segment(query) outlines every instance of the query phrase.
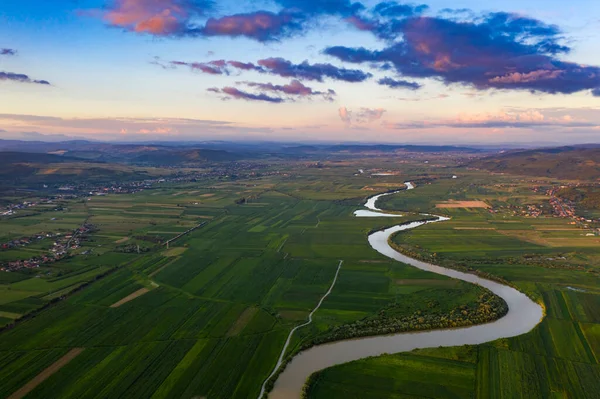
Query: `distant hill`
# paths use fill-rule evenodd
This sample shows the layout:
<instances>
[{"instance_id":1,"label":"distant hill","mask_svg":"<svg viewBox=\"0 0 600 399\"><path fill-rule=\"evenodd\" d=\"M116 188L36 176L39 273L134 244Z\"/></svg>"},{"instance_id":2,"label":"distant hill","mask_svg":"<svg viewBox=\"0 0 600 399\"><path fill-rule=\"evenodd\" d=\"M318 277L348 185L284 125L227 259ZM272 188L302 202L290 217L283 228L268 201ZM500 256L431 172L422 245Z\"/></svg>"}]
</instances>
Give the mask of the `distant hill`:
<instances>
[{"instance_id":1,"label":"distant hill","mask_svg":"<svg viewBox=\"0 0 600 399\"><path fill-rule=\"evenodd\" d=\"M165 166L189 165L210 162L227 162L245 159L320 159L328 157L338 158L357 157L367 154L393 155L399 153L481 153L483 150L466 147L426 145L342 144L320 144L306 145L302 144L262 143L211 142L193 143L153 143L133 144L92 142L80 140L47 143L36 141L0 140L0 151L35 153L50 153L96 161Z\"/></svg>"},{"instance_id":2,"label":"distant hill","mask_svg":"<svg viewBox=\"0 0 600 399\"><path fill-rule=\"evenodd\" d=\"M42 164L55 163L72 162L81 161L81 159L52 154L40 153L11 152L0 152L0 166L5 167L10 164L29 163Z\"/></svg>"},{"instance_id":3,"label":"distant hill","mask_svg":"<svg viewBox=\"0 0 600 399\"><path fill-rule=\"evenodd\" d=\"M148 174L143 169L121 164L113 164L54 154L6 151L0 153L0 191L15 185L36 187L42 184L53 184L93 182L109 182L114 181L137 180L147 178Z\"/></svg>"},{"instance_id":4,"label":"distant hill","mask_svg":"<svg viewBox=\"0 0 600 399\"><path fill-rule=\"evenodd\" d=\"M512 151L472 161L468 166L488 170L494 172L566 179L591 180L600 179L600 148L562 147L522 151Z\"/></svg>"},{"instance_id":5,"label":"distant hill","mask_svg":"<svg viewBox=\"0 0 600 399\"><path fill-rule=\"evenodd\" d=\"M361 145L357 144L353 145L342 145L328 146L324 148L329 151L358 153L363 152L382 152L386 153L391 152L407 152L430 153L462 152L477 153L481 152L481 150L468 147L453 146L447 145L387 145L383 144L369 145Z\"/></svg>"},{"instance_id":6,"label":"distant hill","mask_svg":"<svg viewBox=\"0 0 600 399\"><path fill-rule=\"evenodd\" d=\"M13 153L23 153L59 156L54 161L48 160L48 162L61 162L61 156L67 158L77 158L81 160L95 161L113 163L125 163L164 166L181 166L209 162L233 161L256 156L229 151L222 149L208 149L185 146L174 146L147 144L121 144L80 141L72 141L49 143L20 141L16 140L0 140L0 151L5 151L4 154Z\"/></svg>"},{"instance_id":7,"label":"distant hill","mask_svg":"<svg viewBox=\"0 0 600 399\"><path fill-rule=\"evenodd\" d=\"M130 162L137 163L145 163L155 165L177 165L194 164L206 162L212 162L235 161L245 158L241 155L232 153L222 150L199 149L185 150L178 149L176 150L161 150L150 151L146 152L141 155L132 158Z\"/></svg>"}]
</instances>

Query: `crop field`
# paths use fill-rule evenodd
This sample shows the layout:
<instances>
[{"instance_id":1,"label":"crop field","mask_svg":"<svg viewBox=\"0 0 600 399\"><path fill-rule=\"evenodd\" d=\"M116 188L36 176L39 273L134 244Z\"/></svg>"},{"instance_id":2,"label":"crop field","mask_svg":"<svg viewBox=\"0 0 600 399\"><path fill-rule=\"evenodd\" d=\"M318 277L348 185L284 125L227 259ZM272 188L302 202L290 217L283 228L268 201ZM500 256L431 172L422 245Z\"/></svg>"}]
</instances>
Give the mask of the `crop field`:
<instances>
[{"instance_id":1,"label":"crop field","mask_svg":"<svg viewBox=\"0 0 600 399\"><path fill-rule=\"evenodd\" d=\"M330 368L312 376L311 387L307 396L311 398L347 398L358 399L366 397L373 398L403 398L422 397L442 399L474 398L477 368L476 364L477 353L467 348L443 348L432 353L425 351L395 355L388 355L362 360Z\"/></svg>"},{"instance_id":2,"label":"crop field","mask_svg":"<svg viewBox=\"0 0 600 399\"><path fill-rule=\"evenodd\" d=\"M0 325L17 323L0 333L0 397L7 397L23 388L70 351L81 347L81 352L34 387L26 397L254 398L273 368L290 330L303 322L330 286L340 260L344 262L334 289L315 314L313 323L294 334L288 355L335 328L385 315L401 318L420 312L446 313L462 305L475 303L482 289L394 262L372 250L365 239L370 231L420 217L409 212L399 219L357 218L352 215L370 195L404 187L403 181L414 181L419 188L384 198L377 206L390 210L439 212L452 217L451 221L427 226L393 237L396 244L441 264L468 266L506 279L544 303L548 317L529 335L479 346L426 350L362 360L326 370L316 376L308 396L318 398L386 398L551 397L567 392L590 398L599 390L600 328L597 238L582 234L582 229L562 219L549 217L530 218L514 210L528 204L544 204L547 198L531 190L528 184L480 172L449 168L433 169L420 163L398 163L394 160L367 159L350 162L276 164L279 174L245 180L225 179L177 183L166 182L134 194L95 196L61 203L61 210L32 208L21 217L2 220L0 236L9 239L46 232L69 232L87 222L96 227L70 257L47 266L0 274ZM0 261L17 259L48 250L46 240L0 253ZM490 207L436 208L436 204L451 203L486 205ZM165 246L168 241L196 226L201 226Z\"/></svg>"},{"instance_id":3,"label":"crop field","mask_svg":"<svg viewBox=\"0 0 600 399\"><path fill-rule=\"evenodd\" d=\"M0 282L0 322L9 323L47 304L48 308L0 333L0 357L4 361L0 377L8 376L1 397L17 392L70 350L78 347L84 350L34 387L27 397L120 397L160 398L183 397L236 398L256 397L265 378L271 372L291 328L303 322L330 285L340 260L345 260L338 284L315 316L315 322L295 335L290 351L333 327L372 317L391 304L411 303L395 310L408 314L428 308L419 298L450 298L445 306L449 308L471 301L478 294L476 288L392 262L369 248L366 238L369 231L389 225L390 220L355 218L352 214L371 192L362 189L373 179L356 175L356 166L334 165L320 169L304 168L294 177L256 179L250 182L216 181L165 185L133 194L96 196L84 201L66 202L62 218L71 213L73 223L63 228L76 228L85 220L96 228L72 256L46 267L19 273L5 273ZM11 220L37 233L50 229L35 208L32 216ZM386 189L403 187L401 176L387 177ZM171 243L168 249L160 244L204 222L199 228ZM409 215L394 222L410 220L416 216ZM241 197L248 198L244 203L236 203ZM52 302L64 295L68 298Z\"/></svg>"},{"instance_id":4,"label":"crop field","mask_svg":"<svg viewBox=\"0 0 600 399\"><path fill-rule=\"evenodd\" d=\"M544 304L547 316L532 332L521 336L472 347L432 349L366 359L334 367L313 375L308 386L308 398L358 398L356 392L368 393L365 397L382 398L419 397L442 398L548 398L552 397L597 398L600 386L600 263L597 250L598 238L588 236L586 231L569 220L545 215L533 217L512 211L511 205L541 204L542 199L525 185L500 181L470 186L479 181L478 175L460 180L435 183L397 196L385 197L386 209L430 210L440 201L484 200L496 210L443 208L437 210L453 218L449 221L423 227L392 237L396 246L433 262L447 266L467 267L500 277L514 284Z\"/></svg>"}]
</instances>

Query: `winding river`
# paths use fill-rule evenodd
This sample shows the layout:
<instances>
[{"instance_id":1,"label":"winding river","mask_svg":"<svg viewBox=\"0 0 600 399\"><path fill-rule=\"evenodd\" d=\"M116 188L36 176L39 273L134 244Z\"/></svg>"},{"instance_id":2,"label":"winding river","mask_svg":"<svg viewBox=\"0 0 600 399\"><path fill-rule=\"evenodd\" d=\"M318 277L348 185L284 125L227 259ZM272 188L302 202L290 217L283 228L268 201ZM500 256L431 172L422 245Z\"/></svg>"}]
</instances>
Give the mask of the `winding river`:
<instances>
[{"instance_id":1,"label":"winding river","mask_svg":"<svg viewBox=\"0 0 600 399\"><path fill-rule=\"evenodd\" d=\"M404 255L396 251L388 244L388 240L394 233L419 227L425 224L445 221L449 218L438 216L435 220L398 225L369 235L368 240L373 249L390 258L420 269L480 285L488 289L505 300L510 310L504 317L490 323L462 328L426 331L360 338L336 342L315 346L295 356L277 380L273 390L269 395L269 399L299 399L304 383L311 374L320 370L344 363L372 356L409 351L418 348L445 347L463 345L476 345L502 338L514 337L531 331L542 319L544 315L542 307L514 288L470 274L449 269L423 262ZM376 205L377 199L385 195L390 195L395 193L385 193L370 198L365 205L369 210L369 217L392 217L382 212ZM415 187L410 183L405 183L408 190ZM363 213L355 216L367 216Z\"/></svg>"}]
</instances>

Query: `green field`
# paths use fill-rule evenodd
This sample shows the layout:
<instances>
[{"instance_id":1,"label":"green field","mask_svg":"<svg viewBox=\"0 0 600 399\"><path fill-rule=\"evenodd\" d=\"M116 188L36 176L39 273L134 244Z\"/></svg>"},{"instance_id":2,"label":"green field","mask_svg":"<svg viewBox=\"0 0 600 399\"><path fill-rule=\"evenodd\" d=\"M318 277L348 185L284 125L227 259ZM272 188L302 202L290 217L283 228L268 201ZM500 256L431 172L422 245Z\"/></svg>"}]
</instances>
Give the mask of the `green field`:
<instances>
[{"instance_id":1,"label":"green field","mask_svg":"<svg viewBox=\"0 0 600 399\"><path fill-rule=\"evenodd\" d=\"M453 217L449 222L425 226L394 238L396 245L441 264L471 267L507 280L544 302L549 316L529 335L475 347L436 349L363 360L323 371L316 376L309 390L310 397L409 398L517 397L517 392L530 392L530 397L595 397L600 345L598 254L578 227L556 218L528 218L517 215L511 206L544 202L523 183L515 186L504 178L448 167L433 169L418 162L398 165L394 159L364 159L353 163L326 162L318 169L301 162L277 163L259 171L279 173L244 179L202 179L191 182L168 182L134 194L112 195L65 201L63 210L49 213L33 208L30 215L6 220L0 231L6 238L49 231L69 231L86 220L97 227L73 256L47 267L0 274L0 325L16 324L0 333L0 397L8 397L76 347L84 350L30 392L28 398L138 397L143 398L256 398L264 379L270 374L290 330L304 321L331 284L340 259L344 261L336 286L314 317L313 324L296 332L287 354L312 344L338 338L331 333L368 322L406 321L409 329L430 328L413 323L417 314L427 320L467 308L476 310L484 289L391 261L371 249L366 238L370 231L420 217L412 212L399 219L357 218L352 215L369 195L402 187L405 180L417 181L418 189L385 198L381 208L430 212L442 200L482 200L500 209L496 214L482 208L437 210ZM358 168L399 169L398 175L377 178L355 174ZM31 251L44 251L44 244L0 253L2 259L16 259ZM162 243L202 223L206 224L165 247ZM364 335L380 333L364 329ZM458 172L461 179L448 178Z\"/></svg>"},{"instance_id":2,"label":"green field","mask_svg":"<svg viewBox=\"0 0 600 399\"><path fill-rule=\"evenodd\" d=\"M530 334L472 347L431 349L366 359L334 367L313 375L305 393L311 398L340 398L365 397L382 398L426 397L431 398L596 398L600 389L600 313L600 264L595 244L596 238L586 236L585 231L566 220L545 216L536 218L526 217L512 211L509 203L537 203L540 199L525 188L512 184L501 187L497 184L491 189L471 186L472 181L428 186L386 199L387 206L397 205L418 210L433 210L441 198L460 200L487 200L499 211L491 214L487 209L436 209L440 213L451 216L452 220L397 234L392 241L397 248L442 265L480 271L504 279L544 303L547 317ZM520 196L509 196L510 192L521 192ZM423 192L422 203L418 200Z\"/></svg>"}]
</instances>

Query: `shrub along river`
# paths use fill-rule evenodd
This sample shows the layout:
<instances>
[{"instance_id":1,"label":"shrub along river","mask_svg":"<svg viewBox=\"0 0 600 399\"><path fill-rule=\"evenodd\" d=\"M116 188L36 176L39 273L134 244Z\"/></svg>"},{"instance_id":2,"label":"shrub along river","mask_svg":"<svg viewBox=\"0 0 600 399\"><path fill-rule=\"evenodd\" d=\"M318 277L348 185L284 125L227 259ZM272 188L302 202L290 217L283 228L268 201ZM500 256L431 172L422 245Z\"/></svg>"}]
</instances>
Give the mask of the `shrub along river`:
<instances>
[{"instance_id":1,"label":"shrub along river","mask_svg":"<svg viewBox=\"0 0 600 399\"><path fill-rule=\"evenodd\" d=\"M303 386L310 375L320 370L340 364L372 356L409 351L419 348L430 348L444 346L475 345L499 339L517 336L531 331L542 319L544 315L542 307L514 288L470 274L457 271L426 263L406 256L396 251L389 245L388 240L395 233L419 227L426 224L446 221L448 218L437 216L436 219L425 222L414 222L396 226L370 234L368 240L373 249L390 258L417 268L479 285L488 289L505 300L509 309L505 316L491 323L461 328L403 333L346 340L315 346L295 356L279 376L269 397L271 399L300 399ZM370 198L365 205L369 210L355 215L365 217L367 212L370 217L390 217L391 214L378 213L380 209L376 207L376 202L379 197L395 193L385 193ZM407 189L415 188L411 183L406 183Z\"/></svg>"}]
</instances>

